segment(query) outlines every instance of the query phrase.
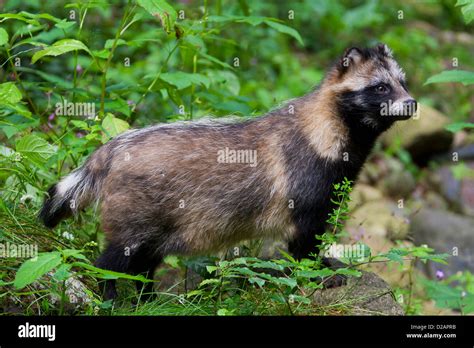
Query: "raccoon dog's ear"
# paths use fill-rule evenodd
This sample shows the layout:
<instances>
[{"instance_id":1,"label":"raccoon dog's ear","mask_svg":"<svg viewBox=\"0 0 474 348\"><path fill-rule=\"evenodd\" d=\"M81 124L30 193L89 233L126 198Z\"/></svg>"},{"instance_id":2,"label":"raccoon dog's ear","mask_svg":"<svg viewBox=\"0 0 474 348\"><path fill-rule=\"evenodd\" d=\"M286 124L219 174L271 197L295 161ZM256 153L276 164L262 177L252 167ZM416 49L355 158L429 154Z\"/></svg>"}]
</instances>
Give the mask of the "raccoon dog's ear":
<instances>
[{"instance_id":1,"label":"raccoon dog's ear","mask_svg":"<svg viewBox=\"0 0 474 348\"><path fill-rule=\"evenodd\" d=\"M376 47L379 53L387 57L392 58L393 58L393 54L391 50L387 45L383 43L379 43Z\"/></svg>"},{"instance_id":2,"label":"raccoon dog's ear","mask_svg":"<svg viewBox=\"0 0 474 348\"><path fill-rule=\"evenodd\" d=\"M351 66L359 64L362 60L363 58L363 54L362 50L356 47L352 47L352 48L347 49L341 59L339 65L340 71L344 72L348 70Z\"/></svg>"}]
</instances>

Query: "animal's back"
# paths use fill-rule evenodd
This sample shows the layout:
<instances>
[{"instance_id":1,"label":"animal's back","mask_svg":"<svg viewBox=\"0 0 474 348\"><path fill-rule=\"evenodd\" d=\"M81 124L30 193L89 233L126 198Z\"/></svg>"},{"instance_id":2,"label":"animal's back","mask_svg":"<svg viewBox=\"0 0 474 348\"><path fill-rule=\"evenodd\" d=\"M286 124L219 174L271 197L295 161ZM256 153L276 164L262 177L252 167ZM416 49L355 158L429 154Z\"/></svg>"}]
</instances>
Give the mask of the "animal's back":
<instances>
[{"instance_id":1,"label":"animal's back","mask_svg":"<svg viewBox=\"0 0 474 348\"><path fill-rule=\"evenodd\" d=\"M232 245L245 239L262 237L266 234L288 233L291 228L286 188L284 182L287 169L280 151L285 127L273 127L271 137L264 120L232 124L203 124L155 127L127 133L93 155L102 158L107 151L112 158L107 175L103 181L100 197L100 208L103 227L112 239L126 245L154 242L163 253L201 253ZM226 163L232 155L236 156L236 151L243 159L252 160L236 163ZM279 122L285 122L282 116Z\"/></svg>"}]
</instances>

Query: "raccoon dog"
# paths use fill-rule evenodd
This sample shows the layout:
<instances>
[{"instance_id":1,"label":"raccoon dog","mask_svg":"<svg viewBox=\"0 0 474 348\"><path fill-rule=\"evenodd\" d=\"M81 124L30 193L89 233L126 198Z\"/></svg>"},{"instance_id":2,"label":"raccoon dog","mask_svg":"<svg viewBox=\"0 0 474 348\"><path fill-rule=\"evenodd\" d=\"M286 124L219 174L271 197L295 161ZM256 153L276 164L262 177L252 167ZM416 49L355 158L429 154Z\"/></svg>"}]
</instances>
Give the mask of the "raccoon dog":
<instances>
[{"instance_id":1,"label":"raccoon dog","mask_svg":"<svg viewBox=\"0 0 474 348\"><path fill-rule=\"evenodd\" d=\"M378 136L398 120L408 119L416 111L417 103L408 93L404 74L386 45L380 44L372 48L350 48L328 72L318 88L261 117L239 122L189 122L159 125L129 131L118 136L95 151L84 164L49 189L40 217L46 226L51 227L92 203L97 203L100 209L101 221L108 245L95 264L100 268L132 274L151 273L167 254L192 255L208 253L232 246L244 240L264 237L288 240L290 252L299 260L317 249L315 235L323 233L331 206L332 185L345 179L355 180ZM103 286L104 297L108 299L117 297L114 280L107 280Z\"/></svg>"}]
</instances>

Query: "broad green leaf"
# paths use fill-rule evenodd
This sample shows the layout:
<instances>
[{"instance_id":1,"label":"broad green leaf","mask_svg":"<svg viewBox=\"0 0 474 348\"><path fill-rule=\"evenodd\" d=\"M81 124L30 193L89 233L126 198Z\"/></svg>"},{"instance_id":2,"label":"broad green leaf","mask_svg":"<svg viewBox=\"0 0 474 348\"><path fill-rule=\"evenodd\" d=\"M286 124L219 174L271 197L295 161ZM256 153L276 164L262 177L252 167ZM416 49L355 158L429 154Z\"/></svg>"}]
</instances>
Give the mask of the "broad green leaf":
<instances>
[{"instance_id":1,"label":"broad green leaf","mask_svg":"<svg viewBox=\"0 0 474 348\"><path fill-rule=\"evenodd\" d=\"M71 257L87 261L87 258L83 255L81 250L73 249L63 249L65 250L61 250L61 252L64 258L66 259L70 257Z\"/></svg>"},{"instance_id":2,"label":"broad green leaf","mask_svg":"<svg viewBox=\"0 0 474 348\"><path fill-rule=\"evenodd\" d=\"M177 14L173 7L164 0L137 0L137 4L145 9L149 13L153 16L159 19L167 33L170 33L174 28L175 23L177 19Z\"/></svg>"},{"instance_id":3,"label":"broad green leaf","mask_svg":"<svg viewBox=\"0 0 474 348\"><path fill-rule=\"evenodd\" d=\"M122 278L125 279L136 280L144 282L152 282L154 281L140 275L135 276L124 273L107 270L99 268L84 262L73 262L71 265L74 267L80 267L96 273L95 276L104 279L118 279Z\"/></svg>"},{"instance_id":4,"label":"broad green leaf","mask_svg":"<svg viewBox=\"0 0 474 348\"><path fill-rule=\"evenodd\" d=\"M398 249L391 249L388 253L383 256L386 257L390 260L392 261L399 262L401 265L403 262L403 256L407 255L405 254Z\"/></svg>"},{"instance_id":5,"label":"broad green leaf","mask_svg":"<svg viewBox=\"0 0 474 348\"><path fill-rule=\"evenodd\" d=\"M116 98L118 99L110 100L106 100L105 103L105 111L108 112L115 114L119 112L127 116L128 118L131 114L131 112L130 107L126 101L120 98Z\"/></svg>"},{"instance_id":6,"label":"broad green leaf","mask_svg":"<svg viewBox=\"0 0 474 348\"><path fill-rule=\"evenodd\" d=\"M68 279L71 275L71 272L69 272L72 266L69 264L62 263L57 269L53 276L57 281L64 281Z\"/></svg>"},{"instance_id":7,"label":"broad green leaf","mask_svg":"<svg viewBox=\"0 0 474 348\"><path fill-rule=\"evenodd\" d=\"M474 123L464 122L458 122L456 123L450 124L445 127L445 129L449 131L454 133L467 128L467 129L474 128Z\"/></svg>"},{"instance_id":8,"label":"broad green leaf","mask_svg":"<svg viewBox=\"0 0 474 348\"><path fill-rule=\"evenodd\" d=\"M335 272L335 274L337 274L349 276L359 277L363 274L361 272L355 269L343 268L338 268Z\"/></svg>"},{"instance_id":9,"label":"broad green leaf","mask_svg":"<svg viewBox=\"0 0 474 348\"><path fill-rule=\"evenodd\" d=\"M55 27L60 28L58 29L66 30L70 28L76 24L76 22L74 21L67 21L67 19L63 19L62 21L55 24Z\"/></svg>"},{"instance_id":10,"label":"broad green leaf","mask_svg":"<svg viewBox=\"0 0 474 348\"><path fill-rule=\"evenodd\" d=\"M18 152L33 162L38 164L42 164L46 162L55 152L54 147L45 140L33 134L25 136L18 141L16 145L16 151Z\"/></svg>"},{"instance_id":11,"label":"broad green leaf","mask_svg":"<svg viewBox=\"0 0 474 348\"><path fill-rule=\"evenodd\" d=\"M456 6L461 6L461 11L464 17L465 23L468 24L472 21L474 21L474 0L458 0L456 4Z\"/></svg>"},{"instance_id":12,"label":"broad green leaf","mask_svg":"<svg viewBox=\"0 0 474 348\"><path fill-rule=\"evenodd\" d=\"M110 39L106 40L104 47L106 49L111 49L113 46L115 40L113 39ZM126 45L127 43L128 42L122 39L118 39L116 44L116 48L117 47L121 45Z\"/></svg>"},{"instance_id":13,"label":"broad green leaf","mask_svg":"<svg viewBox=\"0 0 474 348\"><path fill-rule=\"evenodd\" d=\"M304 44L303 40L297 30L294 29L286 25L270 20L264 20L267 25L281 33L283 33L291 36L294 38L303 46Z\"/></svg>"},{"instance_id":14,"label":"broad green leaf","mask_svg":"<svg viewBox=\"0 0 474 348\"><path fill-rule=\"evenodd\" d=\"M41 24L37 21L32 19L29 19L20 14L4 13L2 14L0 14L0 23L8 19L16 19L22 21L23 21L34 26L38 26Z\"/></svg>"},{"instance_id":15,"label":"broad green leaf","mask_svg":"<svg viewBox=\"0 0 474 348\"><path fill-rule=\"evenodd\" d=\"M108 113L102 122L102 126L108 137L112 138L125 131L130 127L128 123L125 121L115 117L112 113Z\"/></svg>"},{"instance_id":16,"label":"broad green leaf","mask_svg":"<svg viewBox=\"0 0 474 348\"><path fill-rule=\"evenodd\" d=\"M217 270L219 268L215 266L206 266L206 270L210 273L211 273Z\"/></svg>"},{"instance_id":17,"label":"broad green leaf","mask_svg":"<svg viewBox=\"0 0 474 348\"><path fill-rule=\"evenodd\" d=\"M265 280L258 277L252 277L248 279L251 284L257 283L256 284L261 287L263 287L264 286L266 281Z\"/></svg>"},{"instance_id":18,"label":"broad green leaf","mask_svg":"<svg viewBox=\"0 0 474 348\"><path fill-rule=\"evenodd\" d=\"M161 74L160 79L172 85L177 87L178 90L184 89L194 84L195 85L199 84L203 85L207 88L209 88L210 82L209 78L201 74L195 73L195 74L178 71L178 72L165 73Z\"/></svg>"},{"instance_id":19,"label":"broad green leaf","mask_svg":"<svg viewBox=\"0 0 474 348\"><path fill-rule=\"evenodd\" d=\"M20 102L22 98L22 94L13 82L5 82L7 83L0 84L0 104L6 104L4 103L14 104Z\"/></svg>"},{"instance_id":20,"label":"broad green leaf","mask_svg":"<svg viewBox=\"0 0 474 348\"><path fill-rule=\"evenodd\" d=\"M463 312L466 314L474 312L474 294L469 292L465 292L452 286L450 286L440 282L422 279L427 295L435 301L437 306L441 308L445 308L458 309L463 308Z\"/></svg>"},{"instance_id":21,"label":"broad green leaf","mask_svg":"<svg viewBox=\"0 0 474 348\"><path fill-rule=\"evenodd\" d=\"M88 124L84 121L76 120L72 120L71 122L74 126L83 130L90 130L90 128Z\"/></svg>"},{"instance_id":22,"label":"broad green leaf","mask_svg":"<svg viewBox=\"0 0 474 348\"><path fill-rule=\"evenodd\" d=\"M425 85L433 83L459 82L463 84L463 85L467 85L474 84L474 72L461 70L447 70L435 75L430 77L425 83Z\"/></svg>"},{"instance_id":23,"label":"broad green leaf","mask_svg":"<svg viewBox=\"0 0 474 348\"><path fill-rule=\"evenodd\" d=\"M34 63L38 60L45 56L56 56L72 51L80 50L84 50L91 55L92 54L88 47L80 41L72 39L63 39L54 43L53 45L45 47L44 49L35 53L32 57L32 63Z\"/></svg>"},{"instance_id":24,"label":"broad green leaf","mask_svg":"<svg viewBox=\"0 0 474 348\"><path fill-rule=\"evenodd\" d=\"M280 284L285 285L291 288L293 288L297 286L297 282L295 279L291 278L288 278L281 277L274 279L274 282Z\"/></svg>"},{"instance_id":25,"label":"broad green leaf","mask_svg":"<svg viewBox=\"0 0 474 348\"><path fill-rule=\"evenodd\" d=\"M8 34L5 29L1 28L0 29L0 46L2 46L9 42L8 41L9 38Z\"/></svg>"},{"instance_id":26,"label":"broad green leaf","mask_svg":"<svg viewBox=\"0 0 474 348\"><path fill-rule=\"evenodd\" d=\"M48 272L59 265L62 261L61 252L50 252L48 253L43 253L37 256L36 258L25 261L20 267L15 276L14 285L17 289L21 289L35 281Z\"/></svg>"},{"instance_id":27,"label":"broad green leaf","mask_svg":"<svg viewBox=\"0 0 474 348\"><path fill-rule=\"evenodd\" d=\"M175 255L169 255L164 258L163 262L169 265L174 268L179 268L180 266L180 259Z\"/></svg>"},{"instance_id":28,"label":"broad green leaf","mask_svg":"<svg viewBox=\"0 0 474 348\"><path fill-rule=\"evenodd\" d=\"M310 278L326 277L331 276L336 272L328 268L322 268L324 269L316 270L300 270L296 272L296 276L299 277L307 278L312 279Z\"/></svg>"}]
</instances>

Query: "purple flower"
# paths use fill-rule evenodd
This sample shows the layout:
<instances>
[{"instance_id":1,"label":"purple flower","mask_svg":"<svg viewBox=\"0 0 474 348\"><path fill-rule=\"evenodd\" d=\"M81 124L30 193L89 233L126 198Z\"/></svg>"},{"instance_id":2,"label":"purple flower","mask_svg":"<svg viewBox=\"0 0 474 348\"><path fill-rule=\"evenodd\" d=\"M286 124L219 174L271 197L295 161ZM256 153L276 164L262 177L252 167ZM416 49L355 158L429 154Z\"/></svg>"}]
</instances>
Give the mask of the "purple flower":
<instances>
[{"instance_id":1,"label":"purple flower","mask_svg":"<svg viewBox=\"0 0 474 348\"><path fill-rule=\"evenodd\" d=\"M79 64L77 64L76 69L76 70L79 74L83 72L83 69L81 65Z\"/></svg>"},{"instance_id":2,"label":"purple flower","mask_svg":"<svg viewBox=\"0 0 474 348\"><path fill-rule=\"evenodd\" d=\"M443 271L439 269L436 272L436 277L439 281L440 280L444 279L445 275Z\"/></svg>"},{"instance_id":3,"label":"purple flower","mask_svg":"<svg viewBox=\"0 0 474 348\"><path fill-rule=\"evenodd\" d=\"M53 128L54 127L52 123L51 123L55 118L56 116L54 112L52 113L48 116L48 121L47 123L50 128Z\"/></svg>"},{"instance_id":4,"label":"purple flower","mask_svg":"<svg viewBox=\"0 0 474 348\"><path fill-rule=\"evenodd\" d=\"M127 100L127 104L130 106L134 105L134 101L132 100Z\"/></svg>"}]
</instances>

